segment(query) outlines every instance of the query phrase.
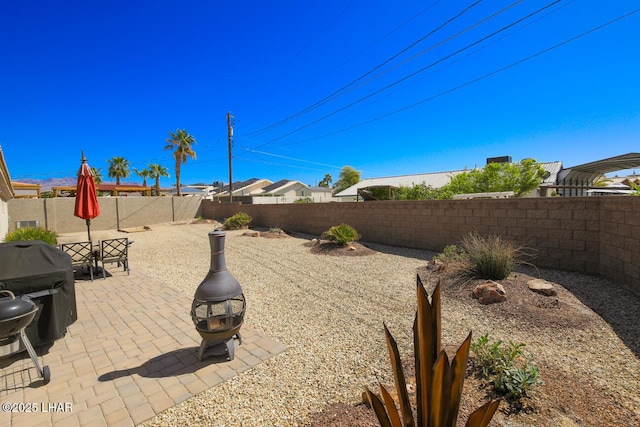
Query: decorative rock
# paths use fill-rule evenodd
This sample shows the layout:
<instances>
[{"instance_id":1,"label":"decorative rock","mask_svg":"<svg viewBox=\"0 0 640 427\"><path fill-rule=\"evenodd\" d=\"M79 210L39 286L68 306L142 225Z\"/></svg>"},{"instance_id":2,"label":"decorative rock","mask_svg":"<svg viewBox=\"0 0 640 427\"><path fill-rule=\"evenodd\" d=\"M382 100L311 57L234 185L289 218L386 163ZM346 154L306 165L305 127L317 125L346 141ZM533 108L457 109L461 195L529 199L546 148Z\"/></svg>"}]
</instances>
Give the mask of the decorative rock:
<instances>
[{"instance_id":1,"label":"decorative rock","mask_svg":"<svg viewBox=\"0 0 640 427\"><path fill-rule=\"evenodd\" d=\"M480 303L484 305L506 301L507 299L506 293L502 285L498 283L492 281L488 281L475 287L473 291L473 297L478 299Z\"/></svg>"},{"instance_id":2,"label":"decorative rock","mask_svg":"<svg viewBox=\"0 0 640 427\"><path fill-rule=\"evenodd\" d=\"M356 247L352 245L348 245L346 249L348 251L356 251L357 249Z\"/></svg>"},{"instance_id":3,"label":"decorative rock","mask_svg":"<svg viewBox=\"0 0 640 427\"><path fill-rule=\"evenodd\" d=\"M556 291L551 283L542 279L534 279L527 282L529 289L534 292L547 296L556 296L557 292Z\"/></svg>"},{"instance_id":4,"label":"decorative rock","mask_svg":"<svg viewBox=\"0 0 640 427\"><path fill-rule=\"evenodd\" d=\"M320 240L315 238L311 240L311 244L314 246L318 245L320 242Z\"/></svg>"},{"instance_id":5,"label":"decorative rock","mask_svg":"<svg viewBox=\"0 0 640 427\"><path fill-rule=\"evenodd\" d=\"M260 232L258 231L248 231L243 233L244 236L254 237L258 237L260 236Z\"/></svg>"}]
</instances>

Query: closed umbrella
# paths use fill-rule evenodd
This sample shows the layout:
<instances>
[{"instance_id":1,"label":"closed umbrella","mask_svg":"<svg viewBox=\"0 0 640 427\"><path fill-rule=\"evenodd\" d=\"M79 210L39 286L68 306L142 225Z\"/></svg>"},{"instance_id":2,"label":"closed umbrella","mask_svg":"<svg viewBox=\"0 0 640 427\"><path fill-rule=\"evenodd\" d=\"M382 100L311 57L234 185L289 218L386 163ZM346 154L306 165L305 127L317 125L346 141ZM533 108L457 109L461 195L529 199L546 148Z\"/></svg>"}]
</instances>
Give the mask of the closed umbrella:
<instances>
[{"instance_id":1,"label":"closed umbrella","mask_svg":"<svg viewBox=\"0 0 640 427\"><path fill-rule=\"evenodd\" d=\"M78 217L86 220L88 236L88 240L91 241L90 228L91 219L99 216L100 212L98 203L94 177L85 157L82 151L82 162L78 174L76 189L76 195L74 215Z\"/></svg>"}]
</instances>

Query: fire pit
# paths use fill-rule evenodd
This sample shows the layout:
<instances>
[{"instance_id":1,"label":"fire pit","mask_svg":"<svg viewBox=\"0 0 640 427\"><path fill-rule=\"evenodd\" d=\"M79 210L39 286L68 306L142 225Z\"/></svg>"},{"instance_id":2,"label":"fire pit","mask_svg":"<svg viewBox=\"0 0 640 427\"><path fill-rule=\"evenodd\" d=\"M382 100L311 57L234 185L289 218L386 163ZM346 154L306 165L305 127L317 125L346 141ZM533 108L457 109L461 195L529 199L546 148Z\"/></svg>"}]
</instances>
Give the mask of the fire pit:
<instances>
[{"instance_id":1,"label":"fire pit","mask_svg":"<svg viewBox=\"0 0 640 427\"><path fill-rule=\"evenodd\" d=\"M191 314L193 322L202 339L198 356L201 362L206 351L216 355L226 354L230 360L234 360L235 338L241 344L240 328L243 322L246 303L242 289L239 283L227 269L224 253L225 232L218 230L208 233L211 249L211 259L210 270L196 290L192 305Z\"/></svg>"}]
</instances>

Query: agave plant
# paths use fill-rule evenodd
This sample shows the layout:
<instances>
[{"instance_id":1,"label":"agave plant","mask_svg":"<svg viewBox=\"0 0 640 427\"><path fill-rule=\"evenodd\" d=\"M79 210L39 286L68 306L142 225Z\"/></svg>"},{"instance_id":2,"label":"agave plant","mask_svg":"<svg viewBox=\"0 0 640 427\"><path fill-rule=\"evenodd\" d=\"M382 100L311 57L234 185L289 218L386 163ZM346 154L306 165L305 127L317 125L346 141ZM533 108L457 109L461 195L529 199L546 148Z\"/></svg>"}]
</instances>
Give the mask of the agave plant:
<instances>
[{"instance_id":1,"label":"agave plant","mask_svg":"<svg viewBox=\"0 0 640 427\"><path fill-rule=\"evenodd\" d=\"M383 385L379 385L382 399L365 387L365 393L382 427L433 427L456 426L461 399L465 373L471 341L471 332L459 348L451 364L441 345L441 314L440 283L436 286L429 303L428 295L418 275L417 280L418 306L413 328L416 377L416 397L417 421L413 414L397 344L386 325L384 326L399 402L399 412L393 398ZM467 420L466 427L483 427L488 425L499 405L499 400L488 402L472 413Z\"/></svg>"}]
</instances>

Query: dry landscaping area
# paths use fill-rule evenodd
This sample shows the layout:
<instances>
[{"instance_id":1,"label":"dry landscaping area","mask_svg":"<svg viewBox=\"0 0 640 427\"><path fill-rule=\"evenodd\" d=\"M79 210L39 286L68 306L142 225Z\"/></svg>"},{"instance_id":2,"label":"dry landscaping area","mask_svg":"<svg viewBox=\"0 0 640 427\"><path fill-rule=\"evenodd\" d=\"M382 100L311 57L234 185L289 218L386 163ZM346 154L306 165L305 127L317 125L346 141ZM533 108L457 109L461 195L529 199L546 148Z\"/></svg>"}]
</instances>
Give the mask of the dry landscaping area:
<instances>
[{"instance_id":1,"label":"dry landscaping area","mask_svg":"<svg viewBox=\"0 0 640 427\"><path fill-rule=\"evenodd\" d=\"M241 282L247 301L246 323L288 346L286 352L185 402L146 422L147 426L202 424L218 426L378 426L372 411L361 401L364 386L376 391L378 382L388 385L393 383L382 325L384 320L397 340L408 372L412 370L412 326L415 310L417 274L430 290L440 281L442 289L442 330L444 346L450 357L471 330L475 339L487 333L492 339L526 344L545 384L532 390L528 396L516 403L503 401L491 425L518 426L548 425L569 426L640 425L640 297L601 278L551 270L519 269L502 282L508 300L484 306L470 296L477 282L460 278L451 268L430 268L433 252L363 243L345 251L312 243L313 236L299 234L269 238L264 234L244 235L245 230L227 232L226 255L228 270ZM136 235L130 256L132 269L137 269L191 295L208 271L209 263L208 233L216 224L165 224ZM491 389L477 373L472 353L464 389L461 419L494 395ZM527 281L539 277L553 284L556 296L545 296L528 290Z\"/></svg>"}]
</instances>

